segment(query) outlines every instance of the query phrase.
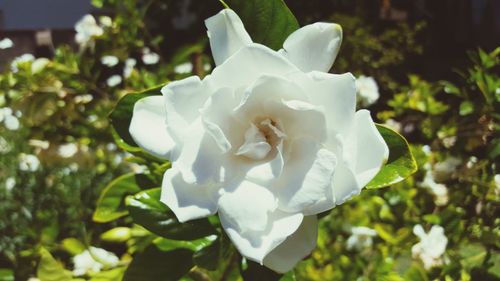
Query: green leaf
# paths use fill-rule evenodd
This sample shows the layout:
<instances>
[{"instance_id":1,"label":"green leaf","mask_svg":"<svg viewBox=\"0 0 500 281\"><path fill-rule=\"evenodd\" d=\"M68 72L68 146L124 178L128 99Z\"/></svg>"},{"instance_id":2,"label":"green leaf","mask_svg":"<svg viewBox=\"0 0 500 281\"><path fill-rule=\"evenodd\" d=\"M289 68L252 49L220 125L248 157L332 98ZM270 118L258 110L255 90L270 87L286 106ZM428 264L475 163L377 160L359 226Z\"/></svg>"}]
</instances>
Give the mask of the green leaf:
<instances>
[{"instance_id":1,"label":"green leaf","mask_svg":"<svg viewBox=\"0 0 500 281\"><path fill-rule=\"evenodd\" d=\"M283 274L279 274L270 269L250 260L247 260L247 268L242 271L241 274L243 278L244 281L262 280L271 281L281 281L284 276Z\"/></svg>"},{"instance_id":2,"label":"green leaf","mask_svg":"<svg viewBox=\"0 0 500 281\"><path fill-rule=\"evenodd\" d=\"M172 280L177 280L189 272L193 265L192 258L193 252L187 249L178 249L165 252L160 250L154 245L150 245L145 251L136 256L135 256L125 273L123 281L140 281L159 280L163 281Z\"/></svg>"},{"instance_id":3,"label":"green leaf","mask_svg":"<svg viewBox=\"0 0 500 281\"><path fill-rule=\"evenodd\" d=\"M89 281L113 281L122 280L124 274L126 269L126 267L119 267L109 270L100 272L94 275Z\"/></svg>"},{"instance_id":4,"label":"green leaf","mask_svg":"<svg viewBox=\"0 0 500 281\"><path fill-rule=\"evenodd\" d=\"M484 246L478 243L472 243L470 244L463 244L459 250L459 254L461 257L460 263L461 263L463 267L469 270L473 268L481 266L486 258L487 252Z\"/></svg>"},{"instance_id":5,"label":"green leaf","mask_svg":"<svg viewBox=\"0 0 500 281\"><path fill-rule=\"evenodd\" d=\"M275 50L282 48L283 43L290 34L299 28L298 22L283 0L224 0L224 3L238 14L251 37L253 41L267 46Z\"/></svg>"},{"instance_id":6,"label":"green leaf","mask_svg":"<svg viewBox=\"0 0 500 281\"><path fill-rule=\"evenodd\" d=\"M493 275L497 278L500 278L500 253L496 252L492 252L491 256L489 259L489 264L491 264L488 269L488 273L492 274Z\"/></svg>"},{"instance_id":7,"label":"green leaf","mask_svg":"<svg viewBox=\"0 0 500 281\"><path fill-rule=\"evenodd\" d=\"M226 239L220 237L214 241L209 245L199 250L193 254L193 260L196 265L203 268L210 270L215 270L220 267L223 261L229 258L230 248L230 242Z\"/></svg>"},{"instance_id":8,"label":"green leaf","mask_svg":"<svg viewBox=\"0 0 500 281\"><path fill-rule=\"evenodd\" d=\"M132 230L130 228L126 227L117 227L107 231L100 236L101 240L108 242L124 242L130 239Z\"/></svg>"},{"instance_id":9,"label":"green leaf","mask_svg":"<svg viewBox=\"0 0 500 281\"><path fill-rule=\"evenodd\" d=\"M413 264L408 271L406 271L404 276L405 278L405 280L418 281L426 281L430 280L428 279L426 271L419 265L415 264Z\"/></svg>"},{"instance_id":10,"label":"green leaf","mask_svg":"<svg viewBox=\"0 0 500 281\"><path fill-rule=\"evenodd\" d=\"M413 155L412 154L408 143L405 138L398 133L387 127L377 124L377 128L387 144L389 148L389 158L377 175L369 182L366 188L371 189L385 187L402 181L417 171L417 165Z\"/></svg>"},{"instance_id":11,"label":"green leaf","mask_svg":"<svg viewBox=\"0 0 500 281\"><path fill-rule=\"evenodd\" d=\"M136 195L127 197L126 202L127 207L135 223L140 225L152 232L158 235L169 239L180 240L193 240L205 237L209 235L216 234L216 230L212 226L207 219L200 219L182 223L178 221L172 211L169 210L167 206L160 202L160 196L161 192L160 188L156 188L137 193Z\"/></svg>"},{"instance_id":12,"label":"green leaf","mask_svg":"<svg viewBox=\"0 0 500 281\"><path fill-rule=\"evenodd\" d=\"M14 281L14 274L13 270L5 268L0 268L0 281Z\"/></svg>"},{"instance_id":13,"label":"green leaf","mask_svg":"<svg viewBox=\"0 0 500 281\"><path fill-rule=\"evenodd\" d=\"M72 275L69 271L65 270L63 266L59 262L54 259L50 253L44 248L40 248L40 261L38 265L37 272L37 276L40 280L47 281L68 281L72 279Z\"/></svg>"},{"instance_id":14,"label":"green leaf","mask_svg":"<svg viewBox=\"0 0 500 281\"><path fill-rule=\"evenodd\" d=\"M62 245L65 250L73 256L77 255L85 251L86 248L84 244L77 239L75 238L67 238L62 241Z\"/></svg>"},{"instance_id":15,"label":"green leaf","mask_svg":"<svg viewBox=\"0 0 500 281\"><path fill-rule=\"evenodd\" d=\"M133 140L129 132L129 128L132 116L135 103L139 100L145 97L156 95L161 95L161 88L164 86L162 85L144 91L139 93L128 94L121 98L118 102L109 116L112 127L112 133L115 140L118 146L127 151L132 152L137 152L142 151Z\"/></svg>"},{"instance_id":16,"label":"green leaf","mask_svg":"<svg viewBox=\"0 0 500 281\"><path fill-rule=\"evenodd\" d=\"M211 236L191 241L175 240L168 239L161 237L156 238L153 242L157 247L159 249L163 251L167 251L174 250L179 248L183 248L191 250L195 252L200 250L209 245L213 242L214 238Z\"/></svg>"},{"instance_id":17,"label":"green leaf","mask_svg":"<svg viewBox=\"0 0 500 281\"><path fill-rule=\"evenodd\" d=\"M474 112L474 105L472 102L468 101L464 101L460 104L459 109L459 114L462 116L468 115Z\"/></svg>"},{"instance_id":18,"label":"green leaf","mask_svg":"<svg viewBox=\"0 0 500 281\"><path fill-rule=\"evenodd\" d=\"M137 185L135 179L135 174L131 173L119 177L114 180L102 191L97 203L97 207L93 215L93 220L97 222L104 223L115 220L127 214L128 212L124 204L124 198L128 195L138 193L141 189Z\"/></svg>"}]
</instances>

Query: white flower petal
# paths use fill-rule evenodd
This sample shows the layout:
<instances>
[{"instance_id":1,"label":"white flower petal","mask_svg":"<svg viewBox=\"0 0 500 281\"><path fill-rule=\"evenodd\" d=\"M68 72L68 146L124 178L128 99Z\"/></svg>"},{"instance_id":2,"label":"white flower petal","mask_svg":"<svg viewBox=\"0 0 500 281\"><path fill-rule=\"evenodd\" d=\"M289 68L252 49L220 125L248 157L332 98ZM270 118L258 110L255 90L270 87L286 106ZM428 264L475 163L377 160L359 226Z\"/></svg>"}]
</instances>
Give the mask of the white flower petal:
<instances>
[{"instance_id":1,"label":"white flower petal","mask_svg":"<svg viewBox=\"0 0 500 281\"><path fill-rule=\"evenodd\" d=\"M338 133L348 133L351 127L354 117L356 106L356 94L355 79L353 75L349 73L339 74L333 74L314 71L307 74L300 73L293 73L288 78L294 81L305 89L311 103L317 106L323 107L327 122L328 130L331 136L335 136Z\"/></svg>"},{"instance_id":2,"label":"white flower petal","mask_svg":"<svg viewBox=\"0 0 500 281\"><path fill-rule=\"evenodd\" d=\"M216 185L206 185L190 184L184 181L180 172L175 166L165 172L162 184L161 201L167 205L175 214L177 218L180 222L183 222L208 216L217 212L218 188Z\"/></svg>"},{"instance_id":3,"label":"white flower petal","mask_svg":"<svg viewBox=\"0 0 500 281\"><path fill-rule=\"evenodd\" d=\"M297 231L290 236L281 244L269 253L265 258L263 263L267 267L279 273L284 273L292 270L297 263L310 254L312 250L316 247L316 243L318 230L318 224L316 216L306 216Z\"/></svg>"},{"instance_id":4,"label":"white flower petal","mask_svg":"<svg viewBox=\"0 0 500 281\"><path fill-rule=\"evenodd\" d=\"M217 88L226 87L237 89L242 86L247 86L257 80L260 76L267 75L284 75L288 73L299 71L296 67L282 56L265 46L252 43L242 48L231 56L225 62L214 69L211 75L212 82Z\"/></svg>"},{"instance_id":5,"label":"white flower petal","mask_svg":"<svg viewBox=\"0 0 500 281\"><path fill-rule=\"evenodd\" d=\"M175 144L168 132L166 127L165 118L166 114L165 109L165 100L163 96L150 96L139 100L135 103L132 117L129 129L131 136L138 145L150 153L162 158L169 158L171 150Z\"/></svg>"},{"instance_id":6,"label":"white flower petal","mask_svg":"<svg viewBox=\"0 0 500 281\"><path fill-rule=\"evenodd\" d=\"M210 79L208 77L202 82L198 76L192 76L181 80L172 82L163 87L161 91L166 99L166 111L167 125L169 132L171 132L176 141L182 142L184 139L183 133L195 119L197 119L200 115L199 110L207 100L211 93L211 89L207 84Z\"/></svg>"},{"instance_id":7,"label":"white flower petal","mask_svg":"<svg viewBox=\"0 0 500 281\"><path fill-rule=\"evenodd\" d=\"M332 187L333 189L333 194L335 205L333 206L342 204L354 196L360 193L361 189L364 186L359 185L354 174L350 169L345 163L339 162L336 168L335 174L334 174Z\"/></svg>"},{"instance_id":8,"label":"white flower petal","mask_svg":"<svg viewBox=\"0 0 500 281\"><path fill-rule=\"evenodd\" d=\"M286 39L280 52L304 72L316 71L328 72L332 66L335 59L338 53L342 39L342 30L340 26L336 24L319 22L313 24L307 25L295 31Z\"/></svg>"},{"instance_id":9,"label":"white flower petal","mask_svg":"<svg viewBox=\"0 0 500 281\"><path fill-rule=\"evenodd\" d=\"M199 118L186 130L185 138L179 152L179 156L175 155L172 157L173 165L179 168L185 181L191 184L198 184L203 185L211 183L219 183L223 180L225 176L229 177L228 173L224 167L227 157L218 147L213 138L204 130L201 118Z\"/></svg>"},{"instance_id":10,"label":"white flower petal","mask_svg":"<svg viewBox=\"0 0 500 281\"><path fill-rule=\"evenodd\" d=\"M256 232L254 231L243 233L225 217L223 213L219 213L221 224L231 240L242 255L251 260L262 264L265 256L271 251L285 240L289 236L297 230L303 219L303 215L299 213L295 214L287 213L277 210L275 212L268 214L268 225L264 231Z\"/></svg>"},{"instance_id":11,"label":"white flower petal","mask_svg":"<svg viewBox=\"0 0 500 281\"><path fill-rule=\"evenodd\" d=\"M233 10L228 9L224 9L216 15L205 20L205 24L208 30L207 32L210 42L213 57L216 65L220 65L233 54L243 47L253 42L252 41L249 35L246 31L241 20Z\"/></svg>"},{"instance_id":12,"label":"white flower petal","mask_svg":"<svg viewBox=\"0 0 500 281\"><path fill-rule=\"evenodd\" d=\"M268 224L268 214L274 211L277 206L277 201L273 193L266 188L257 184L245 180L235 186L234 190L227 192L221 196L218 203L220 216L225 218L228 223L236 230L240 233L253 232L251 231L259 232L264 231Z\"/></svg>"},{"instance_id":13,"label":"white flower petal","mask_svg":"<svg viewBox=\"0 0 500 281\"><path fill-rule=\"evenodd\" d=\"M322 148L320 144L313 139L303 138L293 142L290 154L285 165L284 170L277 187L279 198L280 209L289 212L299 212L313 205L328 196L331 191L332 180L337 160L335 155L331 152Z\"/></svg>"},{"instance_id":14,"label":"white flower petal","mask_svg":"<svg viewBox=\"0 0 500 281\"><path fill-rule=\"evenodd\" d=\"M389 155L389 151L388 147L380 133L378 131L370 115L370 112L366 110L359 110L355 115L354 125L349 137L346 140L344 150L344 156L349 164L356 177L359 186L363 187L370 182L380 170L382 166L387 160Z\"/></svg>"}]
</instances>

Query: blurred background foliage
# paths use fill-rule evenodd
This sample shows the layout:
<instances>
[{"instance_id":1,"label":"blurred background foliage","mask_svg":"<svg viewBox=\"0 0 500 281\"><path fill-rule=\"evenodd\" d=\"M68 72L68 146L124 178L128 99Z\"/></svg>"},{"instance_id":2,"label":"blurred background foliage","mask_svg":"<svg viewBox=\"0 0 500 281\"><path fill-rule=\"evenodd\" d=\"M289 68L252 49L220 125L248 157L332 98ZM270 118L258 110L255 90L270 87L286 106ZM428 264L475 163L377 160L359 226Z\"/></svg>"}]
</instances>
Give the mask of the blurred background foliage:
<instances>
[{"instance_id":1,"label":"blurred background foliage","mask_svg":"<svg viewBox=\"0 0 500 281\"><path fill-rule=\"evenodd\" d=\"M24 56L16 59L0 73L0 260L0 280L120 280L128 266L128 280L158 280L156 276L194 280L238 280L240 271L256 266L250 262L241 264L226 238L211 240L209 222L206 228L187 227L181 235L199 233L187 241L177 240L169 230L155 228L154 223L145 228L133 223L133 219L142 216L141 203L150 206L147 211L161 214L168 211L147 198L155 198L157 191L144 191L143 196L124 197L144 189L156 187L168 165L153 159L144 160L122 143L115 146L108 115L121 97L194 74L204 76L213 67L202 21L222 8L219 1L91 0L96 9L92 20L85 23L96 31L75 46L60 45L50 58ZM373 116L408 138L420 170L407 180L389 188L365 191L352 200L335 209L321 220L317 249L291 273L281 280L500 280L500 220L498 216L500 188L499 156L500 52L493 22L486 20L468 27L461 23L451 32L444 32L443 22L452 20L448 26L459 21L445 12L448 4L431 2L425 9L418 6L426 1L290 1L286 3L302 25L321 20L340 23L343 27L344 42L332 72L345 72L372 77L378 86L377 97L369 106ZM440 225L446 237L445 251L428 259L415 246L422 238L415 229L420 224L427 233ZM131 258L136 252L173 265L160 272L147 272L152 259ZM181 261L187 252L195 253L194 266L183 278ZM78 268L78 258L93 261L93 266ZM409 11L403 20L396 20L399 11ZM114 195L99 199L102 190Z\"/></svg>"}]
</instances>

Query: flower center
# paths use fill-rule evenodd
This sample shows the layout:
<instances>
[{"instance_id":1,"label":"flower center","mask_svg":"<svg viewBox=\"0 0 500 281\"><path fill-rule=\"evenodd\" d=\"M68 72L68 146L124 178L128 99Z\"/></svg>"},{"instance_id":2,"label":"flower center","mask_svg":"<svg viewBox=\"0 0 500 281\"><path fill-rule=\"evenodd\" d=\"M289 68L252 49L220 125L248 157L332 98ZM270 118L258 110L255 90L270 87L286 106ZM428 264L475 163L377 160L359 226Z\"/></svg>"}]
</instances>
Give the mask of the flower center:
<instances>
[{"instance_id":1,"label":"flower center","mask_svg":"<svg viewBox=\"0 0 500 281\"><path fill-rule=\"evenodd\" d=\"M250 124L250 128L245 133L245 142L240 147L236 153L236 155L241 155L254 160L261 160L267 157L267 156L276 146L280 144L282 139L287 136L282 131L279 123L268 117L258 117Z\"/></svg>"}]
</instances>

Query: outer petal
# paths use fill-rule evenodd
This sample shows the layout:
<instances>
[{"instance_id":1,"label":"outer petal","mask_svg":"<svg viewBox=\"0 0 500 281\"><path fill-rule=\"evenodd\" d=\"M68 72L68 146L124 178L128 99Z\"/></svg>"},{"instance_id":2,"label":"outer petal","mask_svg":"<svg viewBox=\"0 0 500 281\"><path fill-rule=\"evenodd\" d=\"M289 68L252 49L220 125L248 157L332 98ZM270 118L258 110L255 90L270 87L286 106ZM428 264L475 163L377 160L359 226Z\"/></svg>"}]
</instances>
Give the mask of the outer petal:
<instances>
[{"instance_id":1,"label":"outer petal","mask_svg":"<svg viewBox=\"0 0 500 281\"><path fill-rule=\"evenodd\" d=\"M277 205L277 201L273 194L265 187L259 185L248 181L243 181L232 191L222 195L218 202L221 214L234 229L241 233L244 233L254 231L260 232L265 230L268 224L268 214L276 209Z\"/></svg>"},{"instance_id":2,"label":"outer petal","mask_svg":"<svg viewBox=\"0 0 500 281\"><path fill-rule=\"evenodd\" d=\"M266 256L264 260L264 265L269 268L277 272L282 273L292 270L295 265L301 260L310 254L312 250L316 247L316 243L318 230L318 224L316 216L308 216L304 218L300 228Z\"/></svg>"},{"instance_id":3,"label":"outer petal","mask_svg":"<svg viewBox=\"0 0 500 281\"><path fill-rule=\"evenodd\" d=\"M129 129L130 134L136 143L150 153L161 158L169 158L171 149L175 146L175 144L167 130L166 121L165 99L161 96L150 96L137 101L134 106L133 113Z\"/></svg>"},{"instance_id":4,"label":"outer petal","mask_svg":"<svg viewBox=\"0 0 500 281\"><path fill-rule=\"evenodd\" d=\"M166 113L168 129L177 142L182 142L184 139L184 135L185 130L200 115L199 110L203 105L211 94L212 90L209 84L210 77L208 76L202 81L196 76L192 76L181 80L172 82L168 84L161 90L166 100Z\"/></svg>"},{"instance_id":5,"label":"outer petal","mask_svg":"<svg viewBox=\"0 0 500 281\"><path fill-rule=\"evenodd\" d=\"M219 183L221 179L221 174L223 174L223 169L222 167L225 159L222 151L221 152L213 138L207 133L205 131L202 124L201 118L198 118L186 131L183 145L179 156L172 164L179 169L185 181L191 184L198 184L203 185L211 183Z\"/></svg>"},{"instance_id":6,"label":"outer petal","mask_svg":"<svg viewBox=\"0 0 500 281\"><path fill-rule=\"evenodd\" d=\"M162 185L161 201L164 203L173 211L180 222L191 220L208 216L217 212L218 187L214 185L204 185L190 184L184 181L181 174L177 168L173 167L165 172Z\"/></svg>"},{"instance_id":7,"label":"outer petal","mask_svg":"<svg viewBox=\"0 0 500 281\"><path fill-rule=\"evenodd\" d=\"M212 52L216 65L220 65L228 58L244 46L253 42L245 29L241 20L233 10L228 9L224 9L216 15L205 20L205 24L208 30L207 32L210 42Z\"/></svg>"},{"instance_id":8,"label":"outer petal","mask_svg":"<svg viewBox=\"0 0 500 281\"><path fill-rule=\"evenodd\" d=\"M334 176L332 185L333 189L333 194L335 202L335 205L339 205L343 203L351 198L356 195L359 194L363 186L359 185L357 181L355 176L351 170L347 165L347 164L342 162L338 165Z\"/></svg>"},{"instance_id":9,"label":"outer petal","mask_svg":"<svg viewBox=\"0 0 500 281\"><path fill-rule=\"evenodd\" d=\"M337 160L335 155L331 152L320 147L322 146L314 140L305 138L293 141L291 152L285 166L283 174L277 188L279 196L280 209L289 212L299 212L307 208L324 199L331 190L332 180Z\"/></svg>"},{"instance_id":10,"label":"outer petal","mask_svg":"<svg viewBox=\"0 0 500 281\"><path fill-rule=\"evenodd\" d=\"M383 138L378 131L370 115L370 112L366 110L359 110L355 115L354 126L349 136L345 141L344 152L344 157L349 164L350 168L355 174L358 185L363 187L378 173L382 166L387 161L389 154L389 149Z\"/></svg>"},{"instance_id":11,"label":"outer petal","mask_svg":"<svg viewBox=\"0 0 500 281\"><path fill-rule=\"evenodd\" d=\"M242 48L225 61L225 62L214 69L211 75L211 82L216 88L225 87L236 89L240 87L246 87L262 75L275 75L282 76L288 73L298 71L297 67L276 52L263 45L252 43Z\"/></svg>"},{"instance_id":12,"label":"outer petal","mask_svg":"<svg viewBox=\"0 0 500 281\"><path fill-rule=\"evenodd\" d=\"M319 22L305 26L292 33L284 42L283 49L279 51L300 69L305 72L309 72L315 70L324 72L328 72L332 66L335 59L338 53L342 39L342 30L340 25L329 23L323 23Z\"/></svg>"},{"instance_id":13,"label":"outer petal","mask_svg":"<svg viewBox=\"0 0 500 281\"><path fill-rule=\"evenodd\" d=\"M285 240L289 236L297 230L303 219L303 215L299 213L295 214L286 213L278 210L268 215L268 225L264 231L257 232L253 231L244 233L239 232L236 227L226 218L224 212L219 212L221 223L226 232L241 254L251 260L262 264L265 256L271 251Z\"/></svg>"}]
</instances>

